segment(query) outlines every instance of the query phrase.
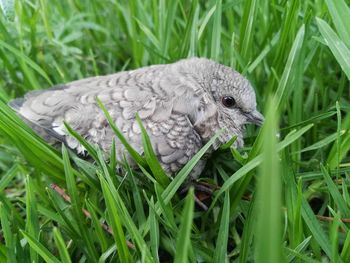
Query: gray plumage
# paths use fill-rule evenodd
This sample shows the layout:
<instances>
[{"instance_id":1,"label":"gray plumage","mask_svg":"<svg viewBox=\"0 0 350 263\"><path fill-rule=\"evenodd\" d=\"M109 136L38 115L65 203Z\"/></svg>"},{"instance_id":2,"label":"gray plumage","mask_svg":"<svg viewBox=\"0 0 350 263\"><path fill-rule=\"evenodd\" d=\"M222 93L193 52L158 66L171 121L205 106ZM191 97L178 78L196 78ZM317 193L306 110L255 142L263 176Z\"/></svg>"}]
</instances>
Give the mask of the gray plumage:
<instances>
[{"instance_id":1,"label":"gray plumage","mask_svg":"<svg viewBox=\"0 0 350 263\"><path fill-rule=\"evenodd\" d=\"M111 115L116 125L124 134L133 147L142 154L141 132L134 115L138 113L147 130L160 163L169 174L174 174L221 128L226 129L213 146L213 151L235 135L238 137L233 147L242 147L244 126L247 123L261 124L263 117L256 109L256 100L254 91L249 82L242 75L228 67L203 58L191 58L182 60L172 64L150 66L134 70L116 73L111 75L88 78L53 87L47 90L30 92L23 98L15 100L9 103L28 124L43 137L50 142L63 141L69 147L80 153L84 152L84 148L66 132L63 121L65 121L91 143L99 145L105 152L109 152L114 134L107 121L101 109L96 105L96 96L100 99ZM121 157L125 150L117 140L117 155ZM198 170L197 175L203 166L203 161Z\"/></svg>"}]
</instances>

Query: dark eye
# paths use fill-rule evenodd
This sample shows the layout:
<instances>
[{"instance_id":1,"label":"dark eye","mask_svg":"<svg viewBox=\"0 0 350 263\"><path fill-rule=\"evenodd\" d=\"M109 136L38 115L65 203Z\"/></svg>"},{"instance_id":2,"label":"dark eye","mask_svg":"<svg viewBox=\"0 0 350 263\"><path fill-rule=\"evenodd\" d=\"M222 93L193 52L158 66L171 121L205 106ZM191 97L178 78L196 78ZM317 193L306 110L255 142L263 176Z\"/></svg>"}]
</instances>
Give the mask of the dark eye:
<instances>
[{"instance_id":1,"label":"dark eye","mask_svg":"<svg viewBox=\"0 0 350 263\"><path fill-rule=\"evenodd\" d=\"M236 103L234 98L230 96L225 96L223 97L222 98L222 103L225 107L230 108L234 107Z\"/></svg>"}]
</instances>

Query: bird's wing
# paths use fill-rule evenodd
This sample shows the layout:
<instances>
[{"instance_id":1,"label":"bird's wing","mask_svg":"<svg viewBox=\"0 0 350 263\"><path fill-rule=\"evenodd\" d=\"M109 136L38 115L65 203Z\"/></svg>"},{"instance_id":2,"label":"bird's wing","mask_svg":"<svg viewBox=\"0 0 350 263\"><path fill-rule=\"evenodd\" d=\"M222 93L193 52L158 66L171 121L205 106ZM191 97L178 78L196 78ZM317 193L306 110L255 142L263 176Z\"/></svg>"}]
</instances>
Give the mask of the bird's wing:
<instances>
[{"instance_id":1,"label":"bird's wing","mask_svg":"<svg viewBox=\"0 0 350 263\"><path fill-rule=\"evenodd\" d=\"M26 94L24 98L15 100L8 104L37 131L44 137L51 136L58 140L67 142L68 146L74 149L79 147L78 143L71 138L67 137L67 132L64 127L64 120L74 129L91 142L109 148L113 136L103 113L96 103L96 96L100 99L110 113L116 124L129 138L130 135L125 133L134 125L135 114L138 112L141 119L152 119L157 122L168 118L171 114L173 101L160 81L162 70L156 67L149 67L138 70L125 72L105 76L89 78L54 87L48 90L36 91ZM45 132L48 134L41 134Z\"/></svg>"},{"instance_id":2,"label":"bird's wing","mask_svg":"<svg viewBox=\"0 0 350 263\"><path fill-rule=\"evenodd\" d=\"M200 137L195 130L187 116L179 113L173 112L168 119L161 122L155 122L150 119L145 120L144 124L149 133L150 138L152 142L152 145L159 160L166 172L170 174L174 174L190 160L193 156L202 146L202 142Z\"/></svg>"}]
</instances>

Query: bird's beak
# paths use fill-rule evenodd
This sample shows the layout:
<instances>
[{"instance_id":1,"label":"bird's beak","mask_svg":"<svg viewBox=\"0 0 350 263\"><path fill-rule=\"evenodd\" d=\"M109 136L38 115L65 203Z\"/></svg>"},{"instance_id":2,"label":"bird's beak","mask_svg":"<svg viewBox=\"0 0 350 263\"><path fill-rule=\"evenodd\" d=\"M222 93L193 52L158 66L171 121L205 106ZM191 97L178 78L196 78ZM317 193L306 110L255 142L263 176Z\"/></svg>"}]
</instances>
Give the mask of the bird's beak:
<instances>
[{"instance_id":1,"label":"bird's beak","mask_svg":"<svg viewBox=\"0 0 350 263\"><path fill-rule=\"evenodd\" d=\"M259 126L263 126L262 125L264 121L264 117L261 113L256 110L253 111L246 114L247 120L250 123L252 123Z\"/></svg>"}]
</instances>

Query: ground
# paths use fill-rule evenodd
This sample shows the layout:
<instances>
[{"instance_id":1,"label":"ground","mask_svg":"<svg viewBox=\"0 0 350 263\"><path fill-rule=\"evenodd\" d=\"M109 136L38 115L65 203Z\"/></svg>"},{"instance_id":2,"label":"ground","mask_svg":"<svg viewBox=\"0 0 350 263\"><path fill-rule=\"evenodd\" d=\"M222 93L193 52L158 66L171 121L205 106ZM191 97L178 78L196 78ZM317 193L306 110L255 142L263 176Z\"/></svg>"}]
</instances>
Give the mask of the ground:
<instances>
[{"instance_id":1,"label":"ground","mask_svg":"<svg viewBox=\"0 0 350 263\"><path fill-rule=\"evenodd\" d=\"M349 227L350 209L349 182L350 116L349 110L350 46L350 8L346 0L267 1L251 0L241 1L219 0L167 1L163 0L139 1L30 0L26 1L0 0L0 262L260 262L350 262L350 240ZM214 153L199 181L218 186L211 195L195 192L210 209L204 210L195 204L192 189L183 195L178 191L193 167L210 145L206 145L173 180L167 180L159 169L150 149L145 157L134 156L143 169L133 172L127 164L116 162L113 153L107 161L100 150L88 145L89 156L78 156L63 147L53 148L33 133L7 106L8 101L27 92L86 77L107 74L151 64L166 63L190 56L208 57L238 70L249 79L257 93L257 103L267 119L262 128L247 127L244 149L230 151L225 146Z\"/></svg>"}]
</instances>

